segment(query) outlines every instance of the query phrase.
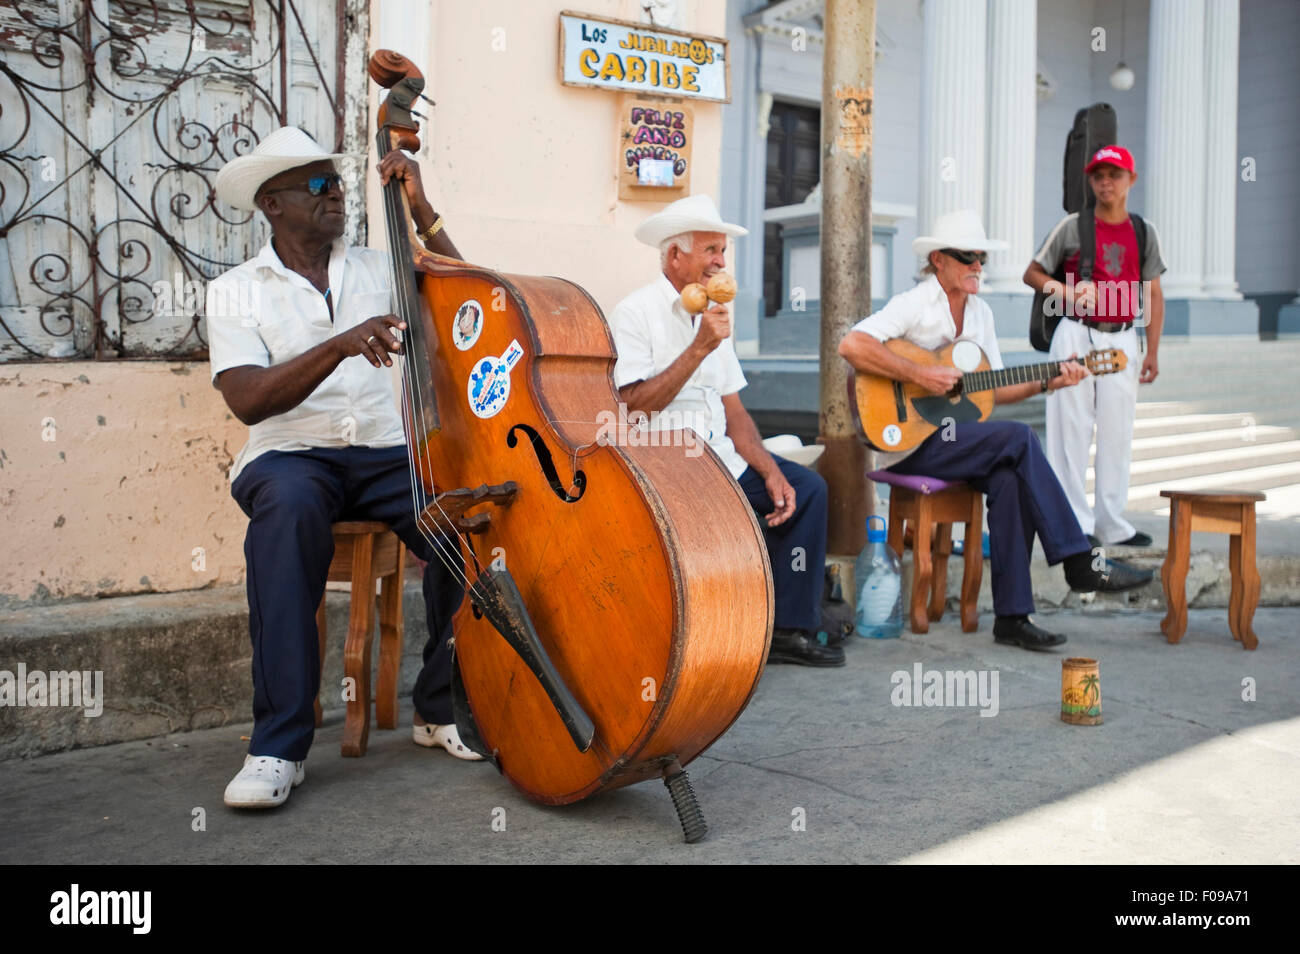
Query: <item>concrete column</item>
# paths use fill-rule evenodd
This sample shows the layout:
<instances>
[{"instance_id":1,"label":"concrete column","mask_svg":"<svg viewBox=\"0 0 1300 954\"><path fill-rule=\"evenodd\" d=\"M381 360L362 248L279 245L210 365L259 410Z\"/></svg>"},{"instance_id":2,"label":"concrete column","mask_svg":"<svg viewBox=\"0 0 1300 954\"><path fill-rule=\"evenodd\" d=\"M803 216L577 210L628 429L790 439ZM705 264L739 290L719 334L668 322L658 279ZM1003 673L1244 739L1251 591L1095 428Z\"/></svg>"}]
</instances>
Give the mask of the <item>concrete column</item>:
<instances>
[{"instance_id":1,"label":"concrete column","mask_svg":"<svg viewBox=\"0 0 1300 954\"><path fill-rule=\"evenodd\" d=\"M1034 252L1033 219L1036 107L1036 0L988 0L988 196L985 224L989 235L1009 242L1009 250L991 253L985 273L990 291L1030 294L1021 277Z\"/></svg>"},{"instance_id":2,"label":"concrete column","mask_svg":"<svg viewBox=\"0 0 1300 954\"><path fill-rule=\"evenodd\" d=\"M1205 44L1206 134L1206 181L1204 290L1209 297L1242 299L1235 278L1235 206L1238 178L1237 139L1239 16L1239 0L1206 0Z\"/></svg>"},{"instance_id":3,"label":"concrete column","mask_svg":"<svg viewBox=\"0 0 1300 954\"><path fill-rule=\"evenodd\" d=\"M938 216L957 209L968 208L983 214L984 192L987 5L985 0L924 0L922 58L918 234L927 234Z\"/></svg>"},{"instance_id":4,"label":"concrete column","mask_svg":"<svg viewBox=\"0 0 1300 954\"><path fill-rule=\"evenodd\" d=\"M1161 281L1166 298L1194 298L1203 296L1205 248L1206 147L1205 0L1151 0L1147 113L1147 160L1139 172L1146 180L1146 214L1158 228L1168 269Z\"/></svg>"}]
</instances>

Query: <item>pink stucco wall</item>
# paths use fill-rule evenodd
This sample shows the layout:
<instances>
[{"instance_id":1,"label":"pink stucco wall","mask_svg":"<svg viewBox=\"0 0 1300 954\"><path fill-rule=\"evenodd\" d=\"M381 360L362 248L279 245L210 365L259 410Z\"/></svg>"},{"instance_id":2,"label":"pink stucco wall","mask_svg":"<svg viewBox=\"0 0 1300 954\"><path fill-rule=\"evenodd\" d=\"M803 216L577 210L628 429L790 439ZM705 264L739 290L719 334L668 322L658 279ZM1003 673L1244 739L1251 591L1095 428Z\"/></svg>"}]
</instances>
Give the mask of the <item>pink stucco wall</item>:
<instances>
[{"instance_id":1,"label":"pink stucco wall","mask_svg":"<svg viewBox=\"0 0 1300 954\"><path fill-rule=\"evenodd\" d=\"M78 362L0 366L0 524L5 542L0 560L0 603L190 589L242 580L244 516L228 493L228 470L246 435L246 428L233 417L209 381L207 363L121 362Z\"/></svg>"},{"instance_id":2,"label":"pink stucco wall","mask_svg":"<svg viewBox=\"0 0 1300 954\"><path fill-rule=\"evenodd\" d=\"M0 604L179 590L243 581L244 516L229 495L227 472L247 433L210 385L207 364L109 361L0 365ZM657 252L632 239L634 226L662 205L617 200L617 93L563 87L558 80L558 13L570 3L548 1L402 4L401 16L420 10L419 24L384 18L384 0L371 3L372 49L382 44L381 24L398 33L396 46L423 67L436 106L420 158L428 191L462 252L473 261L511 273L561 275L585 287L605 310L657 273ZM721 138L721 105L697 103L691 191L718 194ZM718 36L726 30L723 0L682 0L681 21L687 29ZM642 6L637 0L589 0L581 12L637 20ZM382 240L382 222L371 215L370 235ZM369 208L380 210L373 181Z\"/></svg>"}]
</instances>

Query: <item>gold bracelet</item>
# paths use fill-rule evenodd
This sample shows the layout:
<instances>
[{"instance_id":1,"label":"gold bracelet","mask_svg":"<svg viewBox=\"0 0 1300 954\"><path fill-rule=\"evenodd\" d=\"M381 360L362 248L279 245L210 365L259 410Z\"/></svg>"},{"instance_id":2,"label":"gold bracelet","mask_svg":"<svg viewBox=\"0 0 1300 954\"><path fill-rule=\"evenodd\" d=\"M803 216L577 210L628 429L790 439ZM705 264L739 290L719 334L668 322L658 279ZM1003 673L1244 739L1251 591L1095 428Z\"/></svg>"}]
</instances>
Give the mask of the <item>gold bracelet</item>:
<instances>
[{"instance_id":1,"label":"gold bracelet","mask_svg":"<svg viewBox=\"0 0 1300 954\"><path fill-rule=\"evenodd\" d=\"M434 223L426 230L418 235L419 240L423 243L427 243L431 239L443 228L444 221L442 216L438 215Z\"/></svg>"}]
</instances>

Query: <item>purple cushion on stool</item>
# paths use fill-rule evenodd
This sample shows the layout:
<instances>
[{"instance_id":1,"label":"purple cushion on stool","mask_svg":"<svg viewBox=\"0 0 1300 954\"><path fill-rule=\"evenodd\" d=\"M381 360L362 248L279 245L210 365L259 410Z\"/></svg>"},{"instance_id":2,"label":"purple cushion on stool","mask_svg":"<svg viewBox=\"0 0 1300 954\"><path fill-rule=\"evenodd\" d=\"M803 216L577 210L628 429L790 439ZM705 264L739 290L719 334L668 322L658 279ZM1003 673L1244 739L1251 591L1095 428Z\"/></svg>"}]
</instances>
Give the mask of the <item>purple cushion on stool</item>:
<instances>
[{"instance_id":1,"label":"purple cushion on stool","mask_svg":"<svg viewBox=\"0 0 1300 954\"><path fill-rule=\"evenodd\" d=\"M895 473L888 470L877 470L868 473L867 477L876 482L882 482L890 485L912 490L927 495L937 493L949 488L962 485L962 481L947 481L934 477L919 475L910 475Z\"/></svg>"}]
</instances>

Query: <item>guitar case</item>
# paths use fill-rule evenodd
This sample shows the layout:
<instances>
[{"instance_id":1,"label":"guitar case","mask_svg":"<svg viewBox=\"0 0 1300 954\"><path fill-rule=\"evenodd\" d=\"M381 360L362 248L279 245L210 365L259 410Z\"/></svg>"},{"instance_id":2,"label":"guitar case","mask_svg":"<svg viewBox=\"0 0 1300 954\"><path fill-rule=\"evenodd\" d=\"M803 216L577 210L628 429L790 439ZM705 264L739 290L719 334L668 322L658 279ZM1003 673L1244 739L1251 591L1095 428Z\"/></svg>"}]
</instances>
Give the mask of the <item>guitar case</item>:
<instances>
[{"instance_id":1,"label":"guitar case","mask_svg":"<svg viewBox=\"0 0 1300 954\"><path fill-rule=\"evenodd\" d=\"M1066 139L1063 163L1063 207L1066 213L1081 213L1095 207L1095 200L1084 170L1091 157L1102 147L1118 142L1117 114L1109 103L1096 103L1078 111ZM1038 291L1032 300L1029 336L1031 344L1037 351L1048 352L1053 334L1062 316L1047 314L1047 295ZM1064 281L1063 269L1058 269L1059 274L1052 276L1059 281ZM1081 221L1081 248L1090 247L1090 242L1083 242Z\"/></svg>"},{"instance_id":2,"label":"guitar case","mask_svg":"<svg viewBox=\"0 0 1300 954\"><path fill-rule=\"evenodd\" d=\"M1075 213L1095 206L1095 198L1088 184L1084 169L1093 155L1104 146L1118 142L1117 114L1109 103L1096 103L1077 112L1071 129L1067 135L1063 164L1063 207L1066 213Z\"/></svg>"}]
</instances>

